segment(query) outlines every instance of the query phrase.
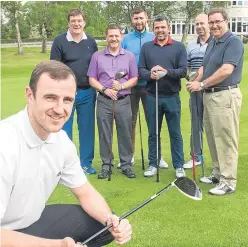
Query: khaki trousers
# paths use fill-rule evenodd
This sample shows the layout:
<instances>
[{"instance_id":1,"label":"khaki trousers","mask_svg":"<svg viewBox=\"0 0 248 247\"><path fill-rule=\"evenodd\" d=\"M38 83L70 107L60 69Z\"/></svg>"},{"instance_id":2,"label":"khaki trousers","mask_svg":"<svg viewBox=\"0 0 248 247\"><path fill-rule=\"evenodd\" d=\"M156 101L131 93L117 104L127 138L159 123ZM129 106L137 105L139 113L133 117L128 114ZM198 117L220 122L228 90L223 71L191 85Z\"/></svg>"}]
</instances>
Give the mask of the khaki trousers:
<instances>
[{"instance_id":1,"label":"khaki trousers","mask_svg":"<svg viewBox=\"0 0 248 247\"><path fill-rule=\"evenodd\" d=\"M226 183L231 186L236 187L237 174L238 152L239 126L239 119L242 101L242 95L239 88L232 88L234 89L224 90L219 92L209 93L204 93L203 99L204 107L204 123L206 134L208 144L212 160L213 166L213 173L215 177Z\"/></svg>"}]
</instances>

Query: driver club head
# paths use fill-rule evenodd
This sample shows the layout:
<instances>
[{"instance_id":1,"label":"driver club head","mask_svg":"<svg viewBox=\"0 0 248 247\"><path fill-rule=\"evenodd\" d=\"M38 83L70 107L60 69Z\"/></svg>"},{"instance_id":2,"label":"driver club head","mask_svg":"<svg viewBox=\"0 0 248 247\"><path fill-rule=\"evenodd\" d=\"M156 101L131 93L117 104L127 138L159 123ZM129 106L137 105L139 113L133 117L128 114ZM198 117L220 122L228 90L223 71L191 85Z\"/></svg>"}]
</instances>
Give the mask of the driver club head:
<instances>
[{"instance_id":1,"label":"driver club head","mask_svg":"<svg viewBox=\"0 0 248 247\"><path fill-rule=\"evenodd\" d=\"M156 72L159 77L159 79L165 76L166 74L166 72L162 71L156 71Z\"/></svg>"},{"instance_id":2,"label":"driver club head","mask_svg":"<svg viewBox=\"0 0 248 247\"><path fill-rule=\"evenodd\" d=\"M119 80L127 75L127 72L126 72L120 71L122 72L117 72L115 75L115 80Z\"/></svg>"},{"instance_id":3,"label":"driver club head","mask_svg":"<svg viewBox=\"0 0 248 247\"><path fill-rule=\"evenodd\" d=\"M186 177L182 177L177 179L173 182L173 183L176 188L182 193L186 196L194 200L202 200L202 193L200 189L196 183L190 179Z\"/></svg>"}]
</instances>

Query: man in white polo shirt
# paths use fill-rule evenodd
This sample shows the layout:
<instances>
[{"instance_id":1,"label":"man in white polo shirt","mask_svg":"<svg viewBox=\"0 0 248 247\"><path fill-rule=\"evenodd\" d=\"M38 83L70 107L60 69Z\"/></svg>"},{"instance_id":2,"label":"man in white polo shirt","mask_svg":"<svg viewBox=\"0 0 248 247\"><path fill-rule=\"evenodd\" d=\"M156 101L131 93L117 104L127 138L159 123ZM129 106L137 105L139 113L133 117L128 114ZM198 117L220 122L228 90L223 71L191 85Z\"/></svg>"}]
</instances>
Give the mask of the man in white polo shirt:
<instances>
[{"instance_id":1,"label":"man in white polo shirt","mask_svg":"<svg viewBox=\"0 0 248 247\"><path fill-rule=\"evenodd\" d=\"M0 122L0 187L1 191L0 196L1 246L10 246L27 247L32 246L67 247L80 246L75 242L82 242L96 232L103 228L105 223L113 222L114 227L90 242L87 246L102 246L108 244L115 238L117 244L121 245L131 240L131 227L127 220L119 222L118 217L112 214L109 207L103 198L88 181L81 167L75 146L61 128L70 116L75 98L76 88L75 76L69 67L60 62L54 61L49 61L38 64L32 73L29 85L26 89L26 96L28 104L24 110ZM78 199L81 205L45 205L49 197L54 190L58 183L66 185Z\"/></svg>"}]
</instances>

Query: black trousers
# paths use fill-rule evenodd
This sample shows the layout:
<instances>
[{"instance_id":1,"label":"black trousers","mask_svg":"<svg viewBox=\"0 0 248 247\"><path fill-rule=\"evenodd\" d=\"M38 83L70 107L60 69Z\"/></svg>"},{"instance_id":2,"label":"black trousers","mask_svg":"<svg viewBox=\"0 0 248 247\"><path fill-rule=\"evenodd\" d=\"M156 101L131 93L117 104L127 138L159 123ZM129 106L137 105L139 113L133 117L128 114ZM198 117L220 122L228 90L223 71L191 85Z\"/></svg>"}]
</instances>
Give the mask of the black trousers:
<instances>
[{"instance_id":1,"label":"black trousers","mask_svg":"<svg viewBox=\"0 0 248 247\"><path fill-rule=\"evenodd\" d=\"M55 205L47 205L42 213L40 219L28 227L16 231L43 238L52 239L62 239L66 237L71 237L76 242L82 242L103 228L105 226L100 223L91 217L84 211L80 205L53 204ZM106 245L113 241L114 238L110 232L106 231L94 239L90 241L87 245L89 247L98 247Z\"/></svg>"}]
</instances>

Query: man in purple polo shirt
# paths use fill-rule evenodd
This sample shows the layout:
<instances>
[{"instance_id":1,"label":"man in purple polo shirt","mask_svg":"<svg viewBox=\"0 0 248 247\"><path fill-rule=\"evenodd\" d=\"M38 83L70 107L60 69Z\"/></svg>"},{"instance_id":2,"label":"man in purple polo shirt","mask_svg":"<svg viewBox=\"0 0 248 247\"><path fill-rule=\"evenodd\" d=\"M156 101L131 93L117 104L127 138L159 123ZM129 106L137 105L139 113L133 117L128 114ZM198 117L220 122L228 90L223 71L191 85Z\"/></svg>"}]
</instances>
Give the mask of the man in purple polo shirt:
<instances>
[{"instance_id":1,"label":"man in purple polo shirt","mask_svg":"<svg viewBox=\"0 0 248 247\"><path fill-rule=\"evenodd\" d=\"M136 178L135 174L131 168L131 160L133 156L133 152L131 139L132 119L130 96L130 88L136 85L138 77L138 72L134 54L120 47L123 36L121 30L121 28L117 25L112 24L108 26L106 33L106 39L108 46L103 50L97 52L92 56L88 72L89 80L90 85L99 91L97 99L97 121L99 136L100 150L100 154L102 161L102 168L98 176L99 179L103 179L107 178L112 166L112 140L113 116L116 122L119 155L120 159L122 173L129 178ZM115 74L119 72L123 72L127 73L126 76L119 80L120 81L115 80Z\"/></svg>"}]
</instances>

